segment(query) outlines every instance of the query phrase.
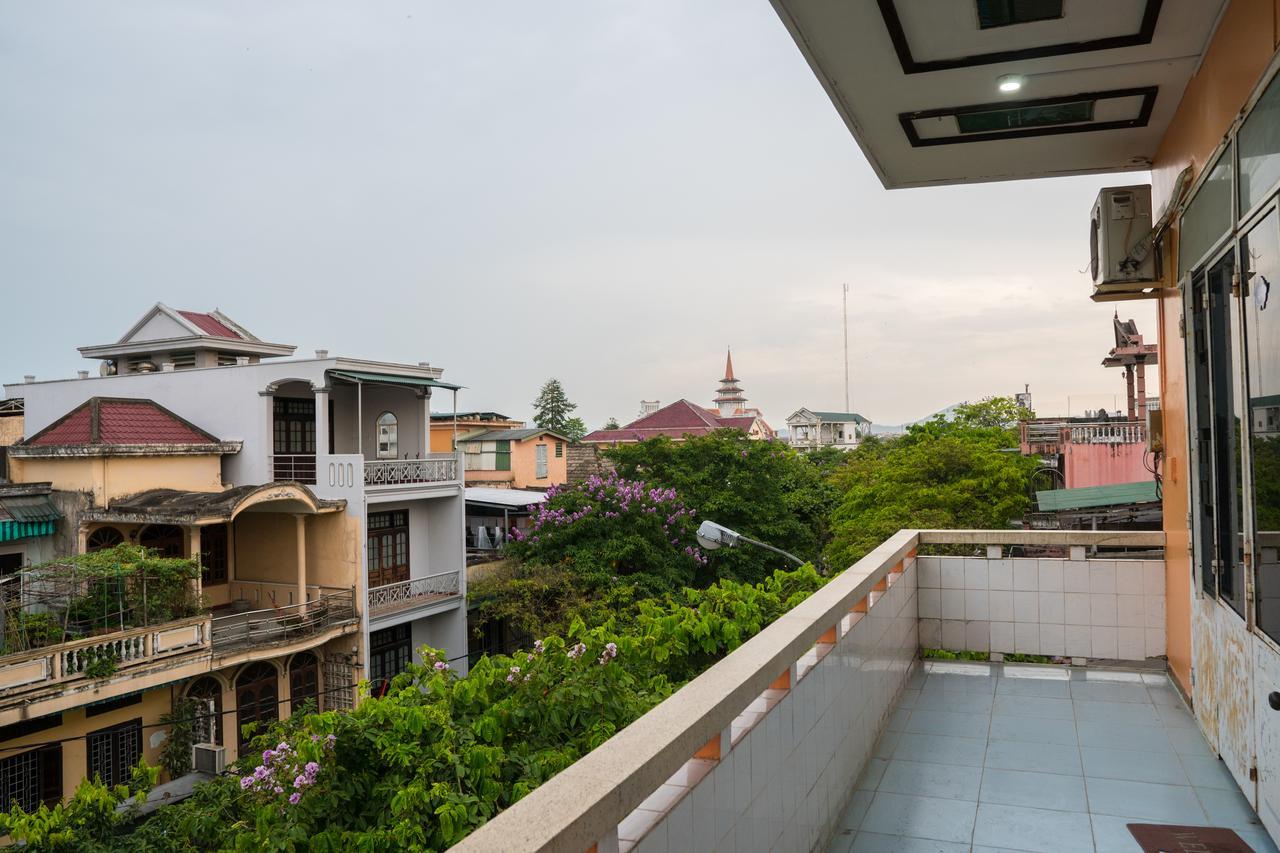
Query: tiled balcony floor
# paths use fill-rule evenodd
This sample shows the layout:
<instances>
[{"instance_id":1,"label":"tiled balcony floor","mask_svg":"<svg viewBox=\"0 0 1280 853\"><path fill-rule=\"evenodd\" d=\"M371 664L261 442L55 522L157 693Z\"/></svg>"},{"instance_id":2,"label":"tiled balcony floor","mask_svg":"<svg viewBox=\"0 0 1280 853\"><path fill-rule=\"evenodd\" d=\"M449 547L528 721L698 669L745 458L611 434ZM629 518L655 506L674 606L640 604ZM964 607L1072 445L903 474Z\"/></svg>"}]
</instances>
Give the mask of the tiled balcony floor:
<instances>
[{"instance_id":1,"label":"tiled balcony floor","mask_svg":"<svg viewBox=\"0 0 1280 853\"><path fill-rule=\"evenodd\" d=\"M1163 673L1067 669L1059 667L929 661L914 674L827 850L914 853L964 851L1141 851L1125 825L1134 822L1232 827L1257 851L1277 850L1224 766L1212 754L1181 699Z\"/></svg>"}]
</instances>

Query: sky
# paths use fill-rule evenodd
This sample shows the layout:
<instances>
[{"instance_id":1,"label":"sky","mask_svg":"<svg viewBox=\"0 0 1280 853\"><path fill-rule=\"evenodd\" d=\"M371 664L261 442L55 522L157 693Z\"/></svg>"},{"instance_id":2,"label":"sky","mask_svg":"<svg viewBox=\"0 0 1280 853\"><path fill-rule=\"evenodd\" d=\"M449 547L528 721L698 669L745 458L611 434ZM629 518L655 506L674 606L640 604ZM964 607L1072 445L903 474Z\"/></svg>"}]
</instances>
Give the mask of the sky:
<instances>
[{"instance_id":1,"label":"sky","mask_svg":"<svg viewBox=\"0 0 1280 853\"><path fill-rule=\"evenodd\" d=\"M852 408L883 425L916 419L956 402L1030 388L1041 415L1124 406L1123 374L1099 365L1113 342L1110 307L1089 301L1087 217L1099 187L1147 181L1142 174L889 191L883 189L767 0L426 2L84 2L0 0L0 381L69 377L87 367L74 348L116 341L155 301L194 311L219 308L261 338L338 355L441 366L446 379L466 385L458 406L528 418L539 387L549 376L560 379L589 428L634 418L641 399L712 401L728 346L746 396L778 428L793 410L844 408L841 285L847 283ZM1154 302L1127 302L1120 309L1154 342Z\"/></svg>"}]
</instances>

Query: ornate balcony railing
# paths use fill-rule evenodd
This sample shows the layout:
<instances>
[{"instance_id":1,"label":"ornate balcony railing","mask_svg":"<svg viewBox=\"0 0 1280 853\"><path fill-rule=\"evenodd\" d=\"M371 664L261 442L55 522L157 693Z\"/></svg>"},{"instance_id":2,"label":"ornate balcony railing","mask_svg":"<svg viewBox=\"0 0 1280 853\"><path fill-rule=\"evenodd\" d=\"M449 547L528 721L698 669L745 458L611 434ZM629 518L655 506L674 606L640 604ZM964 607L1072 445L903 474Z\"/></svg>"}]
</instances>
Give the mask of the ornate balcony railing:
<instances>
[{"instance_id":1,"label":"ornate balcony railing","mask_svg":"<svg viewBox=\"0 0 1280 853\"><path fill-rule=\"evenodd\" d=\"M301 483L314 485L316 481L317 462L315 454L290 454L282 455L278 454L270 457L270 463L272 474L272 479L276 481L293 481Z\"/></svg>"},{"instance_id":2,"label":"ornate balcony railing","mask_svg":"<svg viewBox=\"0 0 1280 853\"><path fill-rule=\"evenodd\" d=\"M1110 444L1140 444L1146 441L1146 427L1143 421L1122 421L1075 423L1060 420L1023 422L1021 428L1023 445Z\"/></svg>"},{"instance_id":3,"label":"ornate balcony railing","mask_svg":"<svg viewBox=\"0 0 1280 853\"><path fill-rule=\"evenodd\" d=\"M368 592L368 608L370 616L374 617L418 606L438 600L443 600L460 594L460 572L452 571L371 588Z\"/></svg>"},{"instance_id":4,"label":"ornate balcony railing","mask_svg":"<svg viewBox=\"0 0 1280 853\"><path fill-rule=\"evenodd\" d=\"M212 645L215 653L221 654L246 648L285 644L320 634L338 625L354 621L357 617L354 601L354 590L348 589L321 595L318 599L308 602L216 617L212 621Z\"/></svg>"},{"instance_id":5,"label":"ornate balcony railing","mask_svg":"<svg viewBox=\"0 0 1280 853\"><path fill-rule=\"evenodd\" d=\"M109 678L117 672L176 655L207 651L210 643L209 618L201 616L176 621L162 625L136 628L17 653L0 658L0 696L6 697L54 684Z\"/></svg>"},{"instance_id":6,"label":"ornate balcony railing","mask_svg":"<svg viewBox=\"0 0 1280 853\"><path fill-rule=\"evenodd\" d=\"M427 458L365 461L364 478L366 486L388 486L457 481L458 477L458 462L456 454L429 454Z\"/></svg>"}]
</instances>

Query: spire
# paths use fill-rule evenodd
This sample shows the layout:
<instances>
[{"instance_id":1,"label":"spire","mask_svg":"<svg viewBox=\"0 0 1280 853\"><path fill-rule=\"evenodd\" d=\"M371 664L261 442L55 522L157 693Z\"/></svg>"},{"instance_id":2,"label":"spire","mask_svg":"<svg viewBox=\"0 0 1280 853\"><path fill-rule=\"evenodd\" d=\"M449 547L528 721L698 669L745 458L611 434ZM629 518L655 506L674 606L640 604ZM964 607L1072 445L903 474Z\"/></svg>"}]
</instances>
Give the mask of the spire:
<instances>
[{"instance_id":1,"label":"spire","mask_svg":"<svg viewBox=\"0 0 1280 853\"><path fill-rule=\"evenodd\" d=\"M744 411L747 400L734 375L731 357L731 351L727 351L725 376L721 381L718 393L713 401L721 417L729 417Z\"/></svg>"}]
</instances>

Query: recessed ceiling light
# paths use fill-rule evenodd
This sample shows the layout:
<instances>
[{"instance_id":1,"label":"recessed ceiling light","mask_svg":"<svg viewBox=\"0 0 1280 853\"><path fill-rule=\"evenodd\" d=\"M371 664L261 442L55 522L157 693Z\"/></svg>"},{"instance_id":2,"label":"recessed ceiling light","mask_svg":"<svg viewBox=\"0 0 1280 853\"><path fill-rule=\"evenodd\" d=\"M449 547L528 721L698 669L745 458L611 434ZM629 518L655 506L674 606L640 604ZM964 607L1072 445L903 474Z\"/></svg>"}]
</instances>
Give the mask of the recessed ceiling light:
<instances>
[{"instance_id":1,"label":"recessed ceiling light","mask_svg":"<svg viewBox=\"0 0 1280 853\"><path fill-rule=\"evenodd\" d=\"M1001 75L997 80L998 90L1003 93L1011 93L1019 91L1023 86L1024 80L1021 75Z\"/></svg>"}]
</instances>

